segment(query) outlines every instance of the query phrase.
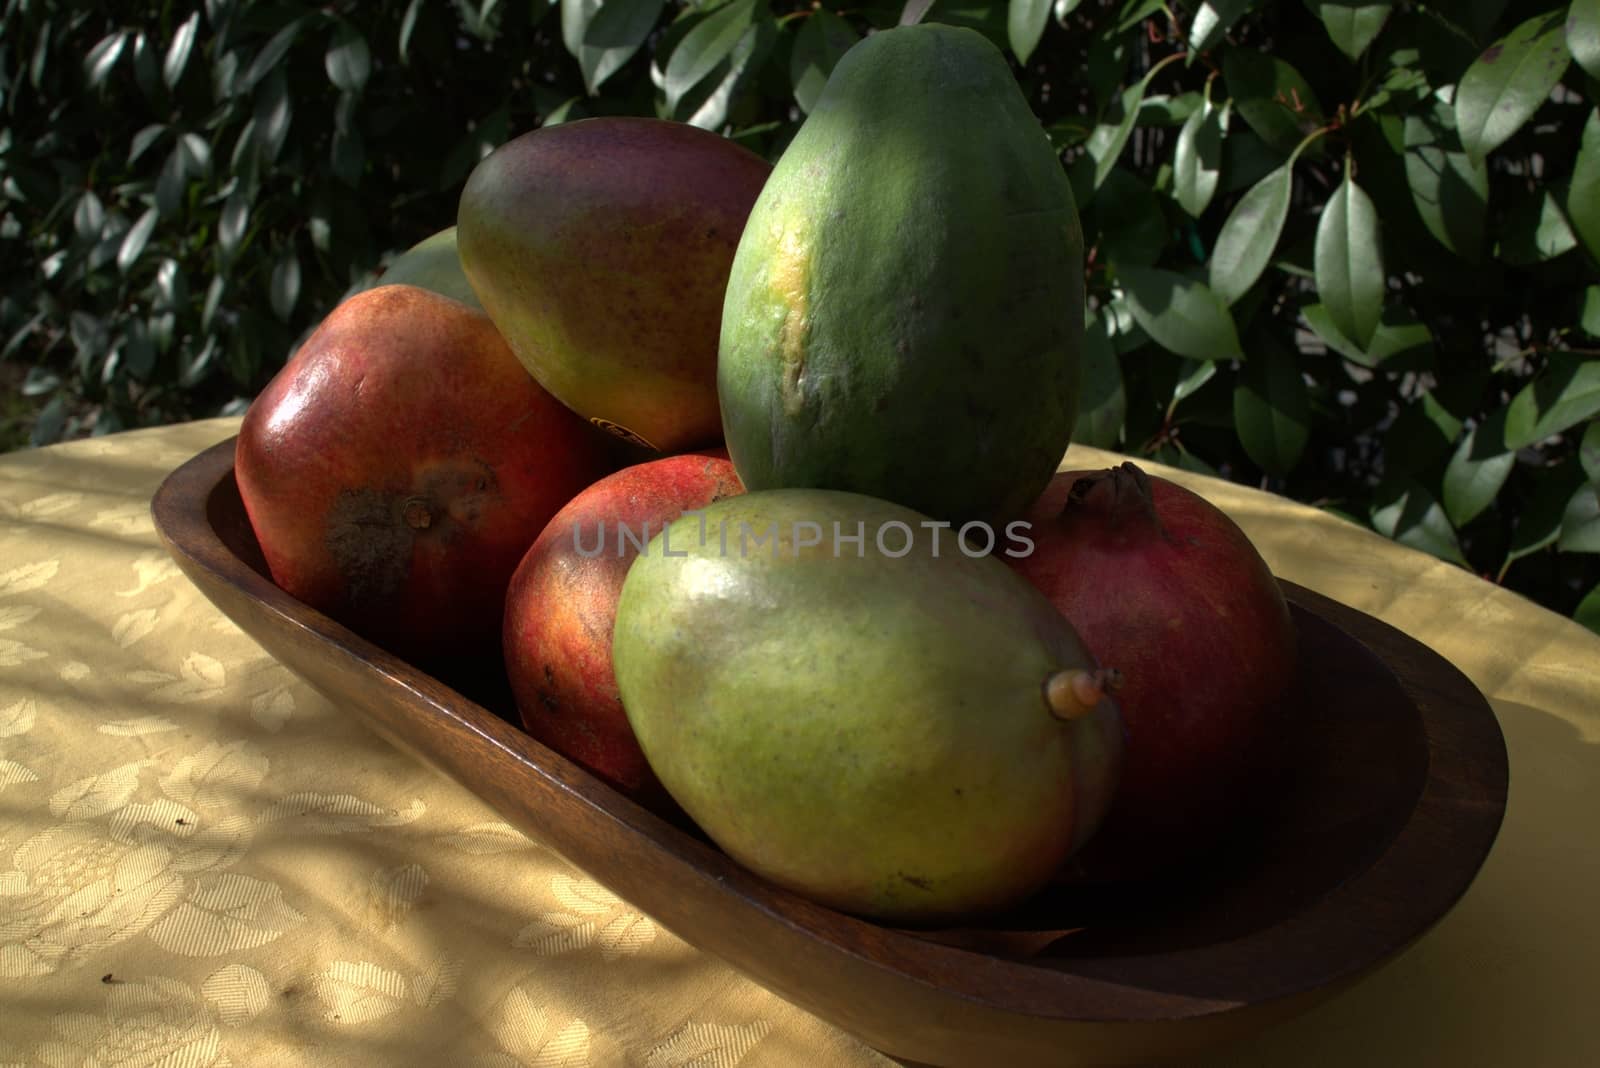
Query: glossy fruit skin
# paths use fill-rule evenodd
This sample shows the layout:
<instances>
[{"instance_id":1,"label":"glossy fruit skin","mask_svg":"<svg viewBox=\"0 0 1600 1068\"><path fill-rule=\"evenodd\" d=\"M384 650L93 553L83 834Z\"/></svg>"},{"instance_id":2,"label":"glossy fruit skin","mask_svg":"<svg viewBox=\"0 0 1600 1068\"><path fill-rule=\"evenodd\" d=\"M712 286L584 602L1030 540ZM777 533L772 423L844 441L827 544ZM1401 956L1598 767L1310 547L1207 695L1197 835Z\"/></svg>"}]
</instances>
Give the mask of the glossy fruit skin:
<instances>
[{"instance_id":1,"label":"glossy fruit skin","mask_svg":"<svg viewBox=\"0 0 1600 1068\"><path fill-rule=\"evenodd\" d=\"M743 480L750 489L832 487L897 501L937 519L999 522L1019 516L1042 490L1063 456L1076 420L1084 317L1083 239L1069 180L1000 51L975 30L922 23L873 33L842 57L809 117L781 157L749 218L729 279L722 323L718 376L725 441Z\"/></svg>"},{"instance_id":2,"label":"glossy fruit skin","mask_svg":"<svg viewBox=\"0 0 1600 1068\"><path fill-rule=\"evenodd\" d=\"M1126 464L1110 471L1060 472L1028 515L1033 552L1007 561L1053 602L1099 659L1124 675L1117 697L1127 731L1126 761L1119 791L1100 833L1078 859L1080 868L1095 878L1133 878L1170 866L1206 848L1228 832L1271 775L1271 749L1294 678L1297 645L1293 622L1279 586L1258 551L1234 521L1207 500L1179 485Z\"/></svg>"},{"instance_id":3,"label":"glossy fruit skin","mask_svg":"<svg viewBox=\"0 0 1600 1068\"><path fill-rule=\"evenodd\" d=\"M624 468L588 486L553 517L517 567L507 595L503 640L507 674L524 727L538 740L592 772L628 796L657 811L666 811L669 801L639 747L621 704L612 663L612 635L618 598L628 569L643 543L680 515L744 491L724 450L710 450L662 458Z\"/></svg>"},{"instance_id":4,"label":"glossy fruit skin","mask_svg":"<svg viewBox=\"0 0 1600 1068\"><path fill-rule=\"evenodd\" d=\"M686 124L642 117L601 117L529 131L500 146L475 167L465 184L458 208L457 239L462 266L481 302L530 373L565 404L606 428L666 453L720 443L721 433L715 380L719 323L729 266L750 209L772 168L765 160L732 141Z\"/></svg>"},{"instance_id":5,"label":"glossy fruit skin","mask_svg":"<svg viewBox=\"0 0 1600 1068\"><path fill-rule=\"evenodd\" d=\"M516 565L550 517L575 494L606 471L604 439L529 379L485 315L447 297L410 285L388 285L358 293L335 308L252 403L244 418L236 447L238 489L275 584L401 658L427 667L498 650L505 590Z\"/></svg>"},{"instance_id":6,"label":"glossy fruit skin","mask_svg":"<svg viewBox=\"0 0 1600 1068\"><path fill-rule=\"evenodd\" d=\"M1043 597L991 556L962 554L946 532L940 556L921 514L875 498L828 490L773 490L725 499L666 528L632 564L618 606L613 640L616 677L630 723L654 771L689 816L737 862L780 885L836 909L900 923L948 922L1002 910L1035 892L1096 827L1116 782L1122 733L1113 701L1103 699L1071 721L1053 715L1043 689L1059 670L1092 668L1092 660L1068 625ZM862 549L831 540L834 522L844 534L865 533Z\"/></svg>"}]
</instances>

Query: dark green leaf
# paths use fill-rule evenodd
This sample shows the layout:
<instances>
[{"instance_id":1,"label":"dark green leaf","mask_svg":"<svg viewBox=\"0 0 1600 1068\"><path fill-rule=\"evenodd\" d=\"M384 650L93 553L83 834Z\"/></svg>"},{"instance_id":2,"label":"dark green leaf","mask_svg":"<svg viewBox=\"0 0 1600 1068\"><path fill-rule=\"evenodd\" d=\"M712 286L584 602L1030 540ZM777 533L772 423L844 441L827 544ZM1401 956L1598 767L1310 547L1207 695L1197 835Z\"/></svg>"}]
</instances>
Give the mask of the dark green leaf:
<instances>
[{"instance_id":1,"label":"dark green leaf","mask_svg":"<svg viewBox=\"0 0 1600 1068\"><path fill-rule=\"evenodd\" d=\"M116 31L103 38L89 51L84 60L85 77L90 88L98 88L104 83L123 52L130 36L127 31Z\"/></svg>"},{"instance_id":2,"label":"dark green leaf","mask_svg":"<svg viewBox=\"0 0 1600 1068\"><path fill-rule=\"evenodd\" d=\"M200 322L202 332L210 333L226 289L226 281L224 276L219 274L213 277L208 286L202 309ZM224 214L225 219L227 213L225 207Z\"/></svg>"},{"instance_id":3,"label":"dark green leaf","mask_svg":"<svg viewBox=\"0 0 1600 1068\"><path fill-rule=\"evenodd\" d=\"M1322 124L1322 112L1316 96L1302 75L1285 61L1257 50L1241 46L1228 49L1223 55L1223 72L1228 91L1240 116L1265 142L1283 156L1292 152L1308 134Z\"/></svg>"},{"instance_id":4,"label":"dark green leaf","mask_svg":"<svg viewBox=\"0 0 1600 1068\"><path fill-rule=\"evenodd\" d=\"M409 64L409 48L423 0L410 0L401 20L398 36L397 51L402 64Z\"/></svg>"},{"instance_id":5,"label":"dark green leaf","mask_svg":"<svg viewBox=\"0 0 1600 1068\"><path fill-rule=\"evenodd\" d=\"M1193 17L1189 29L1189 47L1195 53L1205 52L1214 46L1250 6L1251 0L1203 0Z\"/></svg>"},{"instance_id":6,"label":"dark green leaf","mask_svg":"<svg viewBox=\"0 0 1600 1068\"><path fill-rule=\"evenodd\" d=\"M156 208L162 216L170 218L176 217L182 209L188 180L187 154L180 140L168 155L157 181L155 193Z\"/></svg>"},{"instance_id":7,"label":"dark green leaf","mask_svg":"<svg viewBox=\"0 0 1600 1068\"><path fill-rule=\"evenodd\" d=\"M665 90L668 108L675 111L680 100L731 55L755 20L756 0L731 0L707 16L688 33L673 51L665 72Z\"/></svg>"},{"instance_id":8,"label":"dark green leaf","mask_svg":"<svg viewBox=\"0 0 1600 1068\"><path fill-rule=\"evenodd\" d=\"M1591 112L1585 125L1579 150L1565 198L1566 215L1574 233L1592 258L1600 260L1600 107Z\"/></svg>"},{"instance_id":9,"label":"dark green leaf","mask_svg":"<svg viewBox=\"0 0 1600 1068\"><path fill-rule=\"evenodd\" d=\"M122 346L123 363L129 374L141 381L147 381L155 366L158 354L156 347L150 338L148 329L144 320L135 317L129 322L127 333Z\"/></svg>"},{"instance_id":10,"label":"dark green leaf","mask_svg":"<svg viewBox=\"0 0 1600 1068\"><path fill-rule=\"evenodd\" d=\"M277 32L254 58L238 84L238 92L249 92L264 78L278 69L310 17L303 15L294 19Z\"/></svg>"},{"instance_id":11,"label":"dark green leaf","mask_svg":"<svg viewBox=\"0 0 1600 1068\"><path fill-rule=\"evenodd\" d=\"M1573 464L1562 464L1540 473L1531 493L1518 513L1509 549L1501 569L1502 576L1511 563L1555 544L1561 536L1568 507L1576 490L1583 484L1581 472Z\"/></svg>"},{"instance_id":12,"label":"dark green leaf","mask_svg":"<svg viewBox=\"0 0 1600 1068\"><path fill-rule=\"evenodd\" d=\"M1233 413L1239 439L1249 457L1266 472L1282 475L1293 469L1303 452L1309 437L1310 425L1309 394L1293 352L1277 344L1253 344L1252 358L1243 365L1233 396Z\"/></svg>"},{"instance_id":13,"label":"dark green leaf","mask_svg":"<svg viewBox=\"0 0 1600 1068\"><path fill-rule=\"evenodd\" d=\"M1347 167L1342 182L1324 207L1317 228L1314 253L1315 279L1323 307L1339 332L1366 351L1381 320L1386 285L1376 209L1367 194L1355 183Z\"/></svg>"},{"instance_id":14,"label":"dark green leaf","mask_svg":"<svg viewBox=\"0 0 1600 1068\"><path fill-rule=\"evenodd\" d=\"M1592 337L1600 337L1600 285L1591 285L1585 289L1580 317L1580 326L1583 331Z\"/></svg>"},{"instance_id":15,"label":"dark green leaf","mask_svg":"<svg viewBox=\"0 0 1600 1068\"><path fill-rule=\"evenodd\" d=\"M1592 484L1600 488L1600 420L1590 424L1586 430L1579 449L1580 464Z\"/></svg>"},{"instance_id":16,"label":"dark green leaf","mask_svg":"<svg viewBox=\"0 0 1600 1068\"><path fill-rule=\"evenodd\" d=\"M1600 79L1600 0L1571 0L1565 30L1567 47L1571 55L1591 78Z\"/></svg>"},{"instance_id":17,"label":"dark green leaf","mask_svg":"<svg viewBox=\"0 0 1600 1068\"><path fill-rule=\"evenodd\" d=\"M1484 511L1496 498L1514 466L1515 454L1503 447L1503 432L1500 426L1485 425L1473 428L1462 438L1444 472L1442 490L1443 504L1449 520L1458 528L1466 525Z\"/></svg>"},{"instance_id":18,"label":"dark green leaf","mask_svg":"<svg viewBox=\"0 0 1600 1068\"><path fill-rule=\"evenodd\" d=\"M1117 277L1125 288L1128 308L1140 327L1161 346L1177 354L1197 359L1244 359L1236 329L1225 302L1204 284L1162 269L1125 267L1118 270Z\"/></svg>"},{"instance_id":19,"label":"dark green leaf","mask_svg":"<svg viewBox=\"0 0 1600 1068\"><path fill-rule=\"evenodd\" d=\"M1322 21L1330 39L1341 52L1352 61L1358 60L1385 25L1392 11L1392 0L1310 0L1310 5Z\"/></svg>"},{"instance_id":20,"label":"dark green leaf","mask_svg":"<svg viewBox=\"0 0 1600 1068\"><path fill-rule=\"evenodd\" d=\"M1597 584L1583 599L1574 611L1572 618L1576 622L1594 632L1600 635L1600 584Z\"/></svg>"},{"instance_id":21,"label":"dark green leaf","mask_svg":"<svg viewBox=\"0 0 1600 1068\"><path fill-rule=\"evenodd\" d=\"M123 273L128 273L144 253L144 246L149 245L150 238L162 214L154 208L146 208L140 218L122 238L122 248L117 248L117 270Z\"/></svg>"},{"instance_id":22,"label":"dark green leaf","mask_svg":"<svg viewBox=\"0 0 1600 1068\"><path fill-rule=\"evenodd\" d=\"M1115 448L1120 442L1126 414L1126 395L1119 360L1107 333L1106 320L1092 311L1086 318L1078 415L1073 441L1101 448Z\"/></svg>"},{"instance_id":23,"label":"dark green leaf","mask_svg":"<svg viewBox=\"0 0 1600 1068\"><path fill-rule=\"evenodd\" d=\"M1561 208L1557 191L1542 183L1537 189L1525 193L1513 201L1502 222L1498 254L1503 263L1525 266L1553 259L1575 248L1577 241Z\"/></svg>"},{"instance_id":24,"label":"dark green leaf","mask_svg":"<svg viewBox=\"0 0 1600 1068\"><path fill-rule=\"evenodd\" d=\"M248 197L236 191L225 201L220 214L217 233L219 247L225 258L231 258L236 252L244 236L249 218L251 206Z\"/></svg>"},{"instance_id":25,"label":"dark green leaf","mask_svg":"<svg viewBox=\"0 0 1600 1068\"><path fill-rule=\"evenodd\" d=\"M102 201L92 190L86 190L79 199L74 212L74 229L81 240L92 241L99 237L105 220L105 213Z\"/></svg>"},{"instance_id":26,"label":"dark green leaf","mask_svg":"<svg viewBox=\"0 0 1600 1068\"><path fill-rule=\"evenodd\" d=\"M1446 248L1473 262L1481 260L1488 193L1488 176L1483 162L1473 160L1455 147L1456 140L1453 132L1439 124L1437 111L1433 118L1417 115L1408 116L1404 123L1405 169L1413 202L1428 229Z\"/></svg>"},{"instance_id":27,"label":"dark green leaf","mask_svg":"<svg viewBox=\"0 0 1600 1068\"><path fill-rule=\"evenodd\" d=\"M1228 304L1233 304L1253 286L1271 260L1287 216L1292 190L1292 159L1264 177L1237 202L1219 232L1209 260L1209 279L1212 290Z\"/></svg>"},{"instance_id":28,"label":"dark green leaf","mask_svg":"<svg viewBox=\"0 0 1600 1068\"><path fill-rule=\"evenodd\" d=\"M1573 353L1552 353L1545 368L1513 398L1507 411L1506 444L1508 448L1519 449L1543 440L1600 413L1600 358L1589 358Z\"/></svg>"},{"instance_id":29,"label":"dark green leaf","mask_svg":"<svg viewBox=\"0 0 1600 1068\"><path fill-rule=\"evenodd\" d=\"M301 266L292 248L284 251L273 268L270 283L270 300L273 311L279 319L287 321L291 316L300 294L301 284Z\"/></svg>"},{"instance_id":30,"label":"dark green leaf","mask_svg":"<svg viewBox=\"0 0 1600 1068\"><path fill-rule=\"evenodd\" d=\"M275 162L286 140L292 119L293 101L289 91L286 73L280 69L274 71L264 80L256 97L253 116L256 124L254 138L259 161L265 165Z\"/></svg>"},{"instance_id":31,"label":"dark green leaf","mask_svg":"<svg viewBox=\"0 0 1600 1068\"><path fill-rule=\"evenodd\" d=\"M1007 4L1007 20L1008 38L1013 51L1020 62L1026 64L1041 39L1052 5L1052 0L1010 0Z\"/></svg>"},{"instance_id":32,"label":"dark green leaf","mask_svg":"<svg viewBox=\"0 0 1600 1068\"><path fill-rule=\"evenodd\" d=\"M1462 75L1455 94L1456 123L1464 149L1470 157L1481 160L1526 123L1559 82L1569 63L1561 12L1551 12L1528 19L1488 49Z\"/></svg>"},{"instance_id":33,"label":"dark green leaf","mask_svg":"<svg viewBox=\"0 0 1600 1068\"><path fill-rule=\"evenodd\" d=\"M333 137L330 162L335 175L349 187L358 188L365 171L366 154L364 141L358 129L336 130Z\"/></svg>"},{"instance_id":34,"label":"dark green leaf","mask_svg":"<svg viewBox=\"0 0 1600 1068\"><path fill-rule=\"evenodd\" d=\"M324 58L325 69L332 84L341 91L348 93L358 93L365 85L371 73L371 52L365 37L353 26L341 20L337 25Z\"/></svg>"},{"instance_id":35,"label":"dark green leaf","mask_svg":"<svg viewBox=\"0 0 1600 1068\"><path fill-rule=\"evenodd\" d=\"M162 79L168 88L176 87L186 69L191 54L199 24L199 11L192 13L179 27L165 54L162 70Z\"/></svg>"},{"instance_id":36,"label":"dark green leaf","mask_svg":"<svg viewBox=\"0 0 1600 1068\"><path fill-rule=\"evenodd\" d=\"M809 113L838 60L860 39L848 22L820 6L804 19L795 39L791 55L790 74L795 100L803 112Z\"/></svg>"},{"instance_id":37,"label":"dark green leaf","mask_svg":"<svg viewBox=\"0 0 1600 1068\"><path fill-rule=\"evenodd\" d=\"M52 444L59 440L64 430L67 416L66 397L58 392L39 412L30 435L30 445L37 447Z\"/></svg>"},{"instance_id":38,"label":"dark green leaf","mask_svg":"<svg viewBox=\"0 0 1600 1068\"><path fill-rule=\"evenodd\" d=\"M1308 304L1300 308L1307 325L1325 344L1347 360L1365 368L1374 368L1393 359L1397 364L1420 360L1434 350L1434 338L1425 324L1407 317L1404 311L1393 305L1384 310L1384 317L1373 335L1373 341L1364 349L1341 333L1322 304Z\"/></svg>"},{"instance_id":39,"label":"dark green leaf","mask_svg":"<svg viewBox=\"0 0 1600 1068\"><path fill-rule=\"evenodd\" d=\"M1173 167L1174 192L1181 207L1193 217L1200 218L1216 191L1221 166L1223 133L1226 121L1226 109L1216 107L1207 99L1185 122L1177 138Z\"/></svg>"},{"instance_id":40,"label":"dark green leaf","mask_svg":"<svg viewBox=\"0 0 1600 1068\"><path fill-rule=\"evenodd\" d=\"M1422 486L1410 479L1392 479L1379 488L1370 517L1374 529L1397 542L1463 566L1467 565L1454 530L1440 505Z\"/></svg>"},{"instance_id":41,"label":"dark green leaf","mask_svg":"<svg viewBox=\"0 0 1600 1068\"><path fill-rule=\"evenodd\" d=\"M1092 216L1101 234L1101 248L1105 259L1115 265L1152 266L1166 245L1168 236L1159 201L1152 190L1141 180L1122 168L1116 168L1092 203Z\"/></svg>"},{"instance_id":42,"label":"dark green leaf","mask_svg":"<svg viewBox=\"0 0 1600 1068\"><path fill-rule=\"evenodd\" d=\"M1575 490L1564 511L1557 546L1558 550L1568 552L1600 553L1600 494L1593 483L1585 482Z\"/></svg>"}]
</instances>

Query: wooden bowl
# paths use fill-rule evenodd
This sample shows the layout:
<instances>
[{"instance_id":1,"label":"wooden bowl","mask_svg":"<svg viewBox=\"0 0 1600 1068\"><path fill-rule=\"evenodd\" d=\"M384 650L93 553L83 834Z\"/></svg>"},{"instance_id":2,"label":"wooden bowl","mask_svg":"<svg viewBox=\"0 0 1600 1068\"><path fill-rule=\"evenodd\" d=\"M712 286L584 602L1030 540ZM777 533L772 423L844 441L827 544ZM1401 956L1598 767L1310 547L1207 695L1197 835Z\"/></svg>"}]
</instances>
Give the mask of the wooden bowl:
<instances>
[{"instance_id":1,"label":"wooden bowl","mask_svg":"<svg viewBox=\"0 0 1600 1068\"><path fill-rule=\"evenodd\" d=\"M1462 896L1488 853L1503 817L1508 760L1493 712L1468 679L1429 649L1368 615L1284 582L1301 638L1299 673L1278 801L1200 862L1148 883L1099 889L1062 882L1017 912L978 929L902 931L840 914L774 887L733 862L702 837L652 815L523 732L502 692L491 687L475 702L286 595L270 582L236 490L232 439L205 451L170 474L152 501L156 528L175 561L205 595L272 654L340 706L359 712L385 737L442 771L684 939L732 964L769 989L898 1059L941 1066L1117 1064L1186 1053L1264 1028L1321 1001L1384 963L1429 929Z\"/></svg>"}]
</instances>

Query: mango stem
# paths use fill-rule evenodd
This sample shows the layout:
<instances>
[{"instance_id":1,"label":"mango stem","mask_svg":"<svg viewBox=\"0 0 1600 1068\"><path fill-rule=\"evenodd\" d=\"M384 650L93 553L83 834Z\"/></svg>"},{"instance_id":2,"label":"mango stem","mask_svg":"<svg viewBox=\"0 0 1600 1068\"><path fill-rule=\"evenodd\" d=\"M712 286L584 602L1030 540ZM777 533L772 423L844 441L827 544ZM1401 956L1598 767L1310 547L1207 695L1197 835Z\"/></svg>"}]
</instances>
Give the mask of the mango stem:
<instances>
[{"instance_id":1,"label":"mango stem","mask_svg":"<svg viewBox=\"0 0 1600 1068\"><path fill-rule=\"evenodd\" d=\"M1053 715L1062 720L1069 721L1090 714L1103 698L1119 689L1123 680L1121 673L1113 669L1100 668L1093 670L1073 669L1055 672L1044 681L1044 693L1046 702Z\"/></svg>"}]
</instances>

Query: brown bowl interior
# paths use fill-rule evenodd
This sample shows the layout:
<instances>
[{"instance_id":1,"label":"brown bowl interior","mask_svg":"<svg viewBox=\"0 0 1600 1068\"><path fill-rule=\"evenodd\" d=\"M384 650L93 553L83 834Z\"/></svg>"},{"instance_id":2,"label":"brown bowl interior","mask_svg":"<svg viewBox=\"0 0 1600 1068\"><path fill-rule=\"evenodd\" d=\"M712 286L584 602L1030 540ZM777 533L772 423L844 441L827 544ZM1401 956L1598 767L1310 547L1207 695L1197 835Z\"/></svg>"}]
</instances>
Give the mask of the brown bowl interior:
<instances>
[{"instance_id":1,"label":"brown bowl interior","mask_svg":"<svg viewBox=\"0 0 1600 1068\"><path fill-rule=\"evenodd\" d=\"M1507 769L1503 742L1489 705L1465 677L1430 650L1375 619L1291 583L1283 583L1301 636L1298 676L1268 798L1199 860L1142 882L1092 884L1063 878L1018 910L962 930L898 931L812 905L747 873L694 831L648 813L521 731L498 662L434 666L434 675L397 660L273 587L233 483L231 440L203 453L171 475L152 503L159 533L180 565L214 603L292 669L399 745L445 772L685 939L726 959L783 996L909 1062L947 1065L1121 1063L1186 1052L1262 1027L1313 1004L1391 958L1443 916L1470 884L1493 842L1505 805Z\"/></svg>"}]
</instances>

